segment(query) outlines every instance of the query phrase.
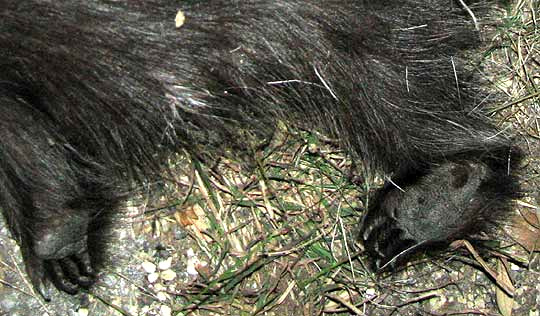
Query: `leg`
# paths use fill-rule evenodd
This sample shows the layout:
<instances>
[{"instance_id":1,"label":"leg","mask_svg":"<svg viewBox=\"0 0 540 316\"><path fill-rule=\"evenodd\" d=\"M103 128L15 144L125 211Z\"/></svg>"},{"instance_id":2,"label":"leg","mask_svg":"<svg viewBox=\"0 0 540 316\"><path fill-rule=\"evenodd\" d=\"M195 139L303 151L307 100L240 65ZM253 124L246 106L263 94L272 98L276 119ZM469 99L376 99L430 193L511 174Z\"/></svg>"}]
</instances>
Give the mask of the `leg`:
<instances>
[{"instance_id":1,"label":"leg","mask_svg":"<svg viewBox=\"0 0 540 316\"><path fill-rule=\"evenodd\" d=\"M87 185L86 170L70 158L70 151L54 128L48 116L30 105L21 97L6 93L0 96L0 103L4 117L0 122L0 205L13 234L19 243L25 260L27 271L35 288L46 297L47 279L51 280L61 289L69 293L75 293L80 286L87 287L92 283L93 271L87 249L88 227L96 212L94 207L100 199L99 185Z\"/></svg>"},{"instance_id":2,"label":"leg","mask_svg":"<svg viewBox=\"0 0 540 316\"><path fill-rule=\"evenodd\" d=\"M492 224L508 211L508 202L516 190L512 177L507 175L502 165L492 162L455 161L442 163L420 175L408 172L400 175L386 185L379 191L363 221L361 231L361 237L368 252L371 256L376 270L382 270L393 267L403 261L413 253L428 246L445 245L454 240L485 231Z\"/></svg>"}]
</instances>

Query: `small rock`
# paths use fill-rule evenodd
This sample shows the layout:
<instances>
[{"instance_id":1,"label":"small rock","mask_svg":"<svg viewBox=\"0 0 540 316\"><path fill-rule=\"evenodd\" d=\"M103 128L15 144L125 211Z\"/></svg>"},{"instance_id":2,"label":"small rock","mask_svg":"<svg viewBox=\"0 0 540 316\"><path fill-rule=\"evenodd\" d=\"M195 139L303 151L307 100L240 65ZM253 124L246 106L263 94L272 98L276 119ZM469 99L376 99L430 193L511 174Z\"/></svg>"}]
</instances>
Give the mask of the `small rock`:
<instances>
[{"instance_id":1,"label":"small rock","mask_svg":"<svg viewBox=\"0 0 540 316\"><path fill-rule=\"evenodd\" d=\"M170 269L172 261L172 257L170 257L165 260L160 261L158 265L158 268L163 271L164 270Z\"/></svg>"},{"instance_id":2,"label":"small rock","mask_svg":"<svg viewBox=\"0 0 540 316\"><path fill-rule=\"evenodd\" d=\"M150 274L149 274L147 278L150 283L152 283L156 282L159 277L159 274L157 273L152 273Z\"/></svg>"},{"instance_id":3,"label":"small rock","mask_svg":"<svg viewBox=\"0 0 540 316\"><path fill-rule=\"evenodd\" d=\"M172 315L172 310L169 306L163 305L160 308L160 316L168 316Z\"/></svg>"},{"instance_id":4,"label":"small rock","mask_svg":"<svg viewBox=\"0 0 540 316\"><path fill-rule=\"evenodd\" d=\"M168 269L170 270L166 270L162 272L161 273L161 277L163 280L170 281L176 278L176 273L172 270Z\"/></svg>"},{"instance_id":5,"label":"small rock","mask_svg":"<svg viewBox=\"0 0 540 316\"><path fill-rule=\"evenodd\" d=\"M141 265L145 272L150 273L150 274L156 272L156 265L154 263L147 261L146 261L141 264Z\"/></svg>"}]
</instances>

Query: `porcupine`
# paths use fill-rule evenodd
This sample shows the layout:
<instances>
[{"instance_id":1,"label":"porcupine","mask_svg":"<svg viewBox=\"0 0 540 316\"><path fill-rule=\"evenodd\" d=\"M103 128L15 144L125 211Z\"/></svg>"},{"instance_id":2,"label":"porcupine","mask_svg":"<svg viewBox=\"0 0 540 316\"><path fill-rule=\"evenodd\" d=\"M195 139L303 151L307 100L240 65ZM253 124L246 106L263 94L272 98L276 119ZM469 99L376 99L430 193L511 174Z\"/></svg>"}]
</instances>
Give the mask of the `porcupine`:
<instances>
[{"instance_id":1,"label":"porcupine","mask_svg":"<svg viewBox=\"0 0 540 316\"><path fill-rule=\"evenodd\" d=\"M92 283L94 272L87 249L89 225L106 210L115 210L125 197L120 193L134 181L151 177L164 168L166 158L184 149L194 156L216 157L226 152L246 151L246 134L262 139L272 137L278 121L315 130L339 139L352 158L368 168L390 176L385 186L377 192L361 222L361 238L377 269L416 249L448 242L488 228L507 213L518 186L508 169L519 157L511 139L490 121L481 109L490 101L476 72L466 65L469 52L481 43L470 10L483 10L480 5L467 7L453 0L317 1L306 0L112 1L98 0L84 1L2 0L0 15L0 104L3 116L0 122L0 205L14 237L20 245L33 286L40 289L51 279L59 289L72 294ZM173 19L179 15L186 20L176 26Z\"/></svg>"}]
</instances>

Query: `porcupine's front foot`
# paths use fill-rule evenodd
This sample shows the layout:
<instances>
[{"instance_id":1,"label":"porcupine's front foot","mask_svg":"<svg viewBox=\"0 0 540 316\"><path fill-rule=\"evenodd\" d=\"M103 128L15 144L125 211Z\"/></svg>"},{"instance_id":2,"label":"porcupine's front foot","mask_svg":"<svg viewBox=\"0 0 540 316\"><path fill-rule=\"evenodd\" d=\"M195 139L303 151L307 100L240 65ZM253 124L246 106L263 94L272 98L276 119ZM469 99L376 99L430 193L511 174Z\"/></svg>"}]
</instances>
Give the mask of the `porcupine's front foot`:
<instances>
[{"instance_id":1,"label":"porcupine's front foot","mask_svg":"<svg viewBox=\"0 0 540 316\"><path fill-rule=\"evenodd\" d=\"M375 270L383 270L394 267L405 260L417 250L436 245L447 245L452 241L485 230L489 224L487 219L496 220L502 211L500 204L512 192L509 188L510 178L496 173L486 163L469 161L445 162L429 170L423 175L409 174L399 175L384 185L377 194L362 222L360 237L371 260Z\"/></svg>"}]
</instances>

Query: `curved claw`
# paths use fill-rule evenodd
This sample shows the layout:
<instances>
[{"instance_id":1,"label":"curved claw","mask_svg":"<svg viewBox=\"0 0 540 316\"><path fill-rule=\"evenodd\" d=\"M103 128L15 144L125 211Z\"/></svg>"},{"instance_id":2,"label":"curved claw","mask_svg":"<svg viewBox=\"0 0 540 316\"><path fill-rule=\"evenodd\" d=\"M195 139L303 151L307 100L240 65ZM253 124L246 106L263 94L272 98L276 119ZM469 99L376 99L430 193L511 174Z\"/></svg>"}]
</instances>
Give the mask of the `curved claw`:
<instances>
[{"instance_id":1,"label":"curved claw","mask_svg":"<svg viewBox=\"0 0 540 316\"><path fill-rule=\"evenodd\" d=\"M84 252L76 256L77 258L79 263L79 267L84 275L95 277L97 272L93 269L89 253L88 252Z\"/></svg>"},{"instance_id":2,"label":"curved claw","mask_svg":"<svg viewBox=\"0 0 540 316\"><path fill-rule=\"evenodd\" d=\"M89 253L83 251L82 253L57 260L47 260L46 263L48 267L48 273L50 278L57 288L69 294L77 294L81 288L87 288L91 286L95 280L95 272L91 265Z\"/></svg>"},{"instance_id":3,"label":"curved claw","mask_svg":"<svg viewBox=\"0 0 540 316\"><path fill-rule=\"evenodd\" d=\"M32 285L37 293L39 293L46 302L51 302L50 285L49 287L50 281L46 278L44 277L37 281L32 280Z\"/></svg>"}]
</instances>

